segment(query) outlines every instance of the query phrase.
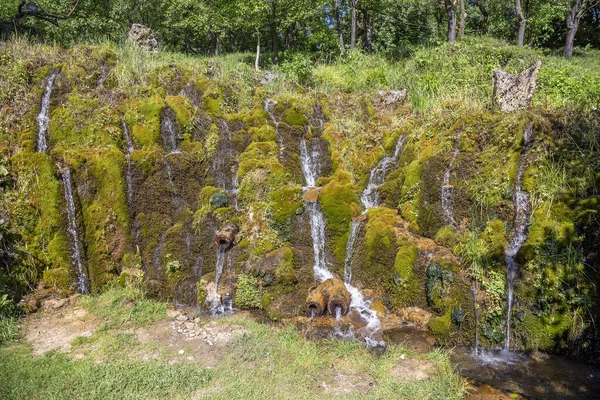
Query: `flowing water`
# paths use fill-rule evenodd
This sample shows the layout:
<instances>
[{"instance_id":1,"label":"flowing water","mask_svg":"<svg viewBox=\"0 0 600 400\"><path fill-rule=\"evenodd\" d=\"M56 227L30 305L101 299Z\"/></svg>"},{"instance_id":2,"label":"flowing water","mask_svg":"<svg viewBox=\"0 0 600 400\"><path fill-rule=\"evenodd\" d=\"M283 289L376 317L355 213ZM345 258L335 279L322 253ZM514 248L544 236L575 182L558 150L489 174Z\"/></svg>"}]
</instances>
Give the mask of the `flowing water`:
<instances>
[{"instance_id":1,"label":"flowing water","mask_svg":"<svg viewBox=\"0 0 600 400\"><path fill-rule=\"evenodd\" d=\"M217 146L217 150L212 162L212 168L216 182L216 186L230 193L234 199L234 207L238 210L238 202L237 195L238 191L237 170L237 164L235 161L235 155L230 128L224 119L218 119L217 124L219 128L220 134L219 142Z\"/></svg>"},{"instance_id":2,"label":"flowing water","mask_svg":"<svg viewBox=\"0 0 600 400\"><path fill-rule=\"evenodd\" d=\"M164 147L167 152L172 153L181 153L178 147L176 131L175 130L175 122L174 117L171 112L165 112L162 119L161 124L161 135Z\"/></svg>"},{"instance_id":3,"label":"flowing water","mask_svg":"<svg viewBox=\"0 0 600 400\"><path fill-rule=\"evenodd\" d=\"M155 248L153 252L153 265L156 270L159 270L161 267L160 262L164 247L165 243L166 233L166 231L161 234L161 236L159 242Z\"/></svg>"},{"instance_id":4,"label":"flowing water","mask_svg":"<svg viewBox=\"0 0 600 400\"><path fill-rule=\"evenodd\" d=\"M49 75L47 80L42 100L40 111L36 119L38 125L37 146L37 152L48 153L48 146L47 137L49 126L49 110L51 97L56 79L60 71L56 70Z\"/></svg>"},{"instance_id":5,"label":"flowing water","mask_svg":"<svg viewBox=\"0 0 600 400\"><path fill-rule=\"evenodd\" d=\"M223 311L223 305L221 302L220 296L218 294L218 287L220 279L222 274L226 256L225 250L220 247L217 250L217 258L215 270L215 279L213 288L209 291L212 293L207 293L207 299L211 306L211 313L214 315L221 314Z\"/></svg>"},{"instance_id":6,"label":"flowing water","mask_svg":"<svg viewBox=\"0 0 600 400\"><path fill-rule=\"evenodd\" d=\"M453 195L454 187L450 184L450 180L452 168L456 158L458 156L460 149L460 139L458 139L455 149L452 155L451 161L449 165L444 174L442 190L442 207L444 215L446 221L453 229L456 228L456 224L453 213Z\"/></svg>"},{"instance_id":7,"label":"flowing water","mask_svg":"<svg viewBox=\"0 0 600 400\"><path fill-rule=\"evenodd\" d=\"M515 258L526 239L528 224L530 213L529 194L522 189L522 181L527 162L528 147L532 134L532 124L530 123L526 128L524 142L524 147L520 157L518 170L515 185L514 201L515 215L513 229L510 242L505 251L505 261L507 265L507 306L506 329L506 335L504 347L506 351L510 350L511 318L514 296L514 286L518 271L518 266Z\"/></svg>"},{"instance_id":8,"label":"flowing water","mask_svg":"<svg viewBox=\"0 0 600 400\"><path fill-rule=\"evenodd\" d=\"M275 117L274 112L275 107L278 103L276 100L269 98L264 101L264 109L269 115L274 125L275 130L277 134L280 154L280 157L284 149L283 143L283 139L280 133L279 128L279 123Z\"/></svg>"},{"instance_id":9,"label":"flowing water","mask_svg":"<svg viewBox=\"0 0 600 400\"><path fill-rule=\"evenodd\" d=\"M370 178L367 187L361 195L361 202L365 211L371 208L379 206L379 193L377 189L380 185L384 183L385 178L389 170L397 161L406 141L406 135L401 135L398 140L393 156L387 156L382 159L375 168L371 169Z\"/></svg>"},{"instance_id":10,"label":"flowing water","mask_svg":"<svg viewBox=\"0 0 600 400\"><path fill-rule=\"evenodd\" d=\"M353 220L351 225L351 229L349 237L347 242L346 249L346 253L344 271L344 281L346 284L350 284L352 280L352 259L354 252L356 239L359 233L362 226L362 221L358 220Z\"/></svg>"},{"instance_id":11,"label":"flowing water","mask_svg":"<svg viewBox=\"0 0 600 400\"><path fill-rule=\"evenodd\" d=\"M126 160L127 164L126 173L126 183L127 195L128 203L130 207L132 206L133 190L132 180L131 163L131 154L134 150L134 146L131 138L129 133L127 125L124 119L122 121L123 133L126 144Z\"/></svg>"},{"instance_id":12,"label":"flowing water","mask_svg":"<svg viewBox=\"0 0 600 400\"><path fill-rule=\"evenodd\" d=\"M387 156L383 158L371 172L369 181L367 187L363 192L361 196L361 202L364 208L363 214L371 208L379 206L379 198L378 187L383 184L386 176L389 170L397 161L406 142L406 135L401 135L398 139L393 156ZM350 234L346 247L346 253L344 269L344 277L345 283L350 284L352 277L352 259L357 236L362 226L362 221L356 220L352 222Z\"/></svg>"},{"instance_id":13,"label":"flowing water","mask_svg":"<svg viewBox=\"0 0 600 400\"><path fill-rule=\"evenodd\" d=\"M89 293L89 282L88 277L85 271L82 256L82 247L78 232L76 208L73 196L71 174L70 169L67 168L61 173L64 186L65 199L67 207L68 231L71 236L71 252L72 262L77 275L77 288L80 293L85 294Z\"/></svg>"}]
</instances>

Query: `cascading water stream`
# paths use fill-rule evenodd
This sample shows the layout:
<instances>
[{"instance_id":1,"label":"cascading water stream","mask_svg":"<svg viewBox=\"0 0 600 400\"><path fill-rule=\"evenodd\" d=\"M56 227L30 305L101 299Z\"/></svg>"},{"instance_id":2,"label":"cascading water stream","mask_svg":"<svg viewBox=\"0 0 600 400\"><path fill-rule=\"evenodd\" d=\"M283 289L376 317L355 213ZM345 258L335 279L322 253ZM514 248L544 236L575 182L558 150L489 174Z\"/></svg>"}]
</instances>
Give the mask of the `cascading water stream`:
<instances>
[{"instance_id":1,"label":"cascading water stream","mask_svg":"<svg viewBox=\"0 0 600 400\"><path fill-rule=\"evenodd\" d=\"M367 187L363 192L361 196L361 202L365 211L371 208L379 206L379 193L377 189L379 186L383 184L387 173L390 168L398 159L406 141L406 135L401 135L398 140L393 156L387 156L382 159L375 168L371 169L370 178Z\"/></svg>"},{"instance_id":2,"label":"cascading water stream","mask_svg":"<svg viewBox=\"0 0 600 400\"><path fill-rule=\"evenodd\" d=\"M171 154L175 154L180 153L177 141L177 136L175 130L175 122L172 116L166 113L165 114L161 122L161 129L160 129L163 142L165 150Z\"/></svg>"},{"instance_id":3,"label":"cascading water stream","mask_svg":"<svg viewBox=\"0 0 600 400\"><path fill-rule=\"evenodd\" d=\"M507 265L507 305L506 334L504 350L510 351L510 341L511 321L515 281L517 276L518 268L516 257L527 237L527 231L530 214L529 194L522 189L522 181L527 162L527 155L530 142L533 134L532 123L528 123L524 135L524 147L521 153L515 185L514 202L515 213L514 224L510 242L505 252L505 261Z\"/></svg>"},{"instance_id":4,"label":"cascading water stream","mask_svg":"<svg viewBox=\"0 0 600 400\"><path fill-rule=\"evenodd\" d=\"M218 287L221 275L223 271L223 267L225 263L225 249L220 247L217 250L217 259L215 269L215 279L213 288L212 293L208 293L207 296L211 305L211 312L213 315L217 314L221 314L223 311L223 306L221 302L220 298L218 294Z\"/></svg>"},{"instance_id":5,"label":"cascading water stream","mask_svg":"<svg viewBox=\"0 0 600 400\"><path fill-rule=\"evenodd\" d=\"M127 164L126 175L126 183L127 195L128 203L130 207L132 206L133 190L132 180L131 163L131 154L134 150L134 146L131 138L129 133L127 125L124 119L122 121L123 133L126 144L126 160Z\"/></svg>"},{"instance_id":6,"label":"cascading water stream","mask_svg":"<svg viewBox=\"0 0 600 400\"><path fill-rule=\"evenodd\" d=\"M60 71L55 70L48 77L42 99L41 109L36 119L38 125L37 146L37 152L48 153L48 148L47 135L49 127L49 110L51 97L56 79Z\"/></svg>"},{"instance_id":7,"label":"cascading water stream","mask_svg":"<svg viewBox=\"0 0 600 400\"><path fill-rule=\"evenodd\" d=\"M454 187L450 183L451 174L452 170L455 160L458 155L460 151L460 138L459 138L456 145L455 149L452 155L451 161L449 165L444 174L442 190L442 207L445 219L452 229L456 228L456 223L454 218L453 209L453 195Z\"/></svg>"},{"instance_id":8,"label":"cascading water stream","mask_svg":"<svg viewBox=\"0 0 600 400\"><path fill-rule=\"evenodd\" d=\"M237 170L237 164L232 162L235 156L230 128L224 119L218 119L217 124L221 133L220 139L217 148L217 153L212 162L212 167L216 182L217 187L228 192L233 196L235 209L238 210L238 200L237 195L238 191Z\"/></svg>"},{"instance_id":9,"label":"cascading water stream","mask_svg":"<svg viewBox=\"0 0 600 400\"><path fill-rule=\"evenodd\" d=\"M364 208L363 216L370 208L379 206L379 198L378 187L383 184L388 171L397 161L406 142L406 135L401 135L398 139L393 156L387 156L383 158L371 172L369 181L367 187L363 192L361 196L361 202ZM352 220L350 235L346 247L346 253L344 269L344 275L345 283L350 284L352 276L352 259L357 236L362 226L362 220Z\"/></svg>"},{"instance_id":10,"label":"cascading water stream","mask_svg":"<svg viewBox=\"0 0 600 400\"><path fill-rule=\"evenodd\" d=\"M284 146L283 145L283 139L280 133L279 128L279 123L275 117L274 112L275 107L278 103L276 100L269 98L264 101L264 109L269 115L273 123L278 139L279 148L280 156L282 155Z\"/></svg>"},{"instance_id":11,"label":"cascading water stream","mask_svg":"<svg viewBox=\"0 0 600 400\"><path fill-rule=\"evenodd\" d=\"M64 186L64 192L67 205L66 209L67 213L68 225L67 229L71 236L72 241L71 246L71 252L72 262L77 275L77 288L80 294L89 294L89 280L84 268L81 249L82 248L78 232L76 208L73 196L71 174L70 169L66 168L61 172L61 174Z\"/></svg>"}]
</instances>

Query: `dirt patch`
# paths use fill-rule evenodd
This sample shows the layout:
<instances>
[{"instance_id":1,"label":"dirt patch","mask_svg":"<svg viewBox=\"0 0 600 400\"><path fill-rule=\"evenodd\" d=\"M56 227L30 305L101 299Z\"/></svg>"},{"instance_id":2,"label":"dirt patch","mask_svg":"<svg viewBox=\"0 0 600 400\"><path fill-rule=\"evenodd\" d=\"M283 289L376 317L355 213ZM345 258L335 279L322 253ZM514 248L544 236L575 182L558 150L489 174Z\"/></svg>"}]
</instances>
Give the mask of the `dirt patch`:
<instances>
[{"instance_id":1,"label":"dirt patch","mask_svg":"<svg viewBox=\"0 0 600 400\"><path fill-rule=\"evenodd\" d=\"M429 379L436 370L436 365L432 361L415 359L401 359L393 369L389 372L394 376L401 380L412 380L416 381Z\"/></svg>"},{"instance_id":2,"label":"dirt patch","mask_svg":"<svg viewBox=\"0 0 600 400\"><path fill-rule=\"evenodd\" d=\"M170 359L169 363L176 363L185 361L196 362L210 368L214 367L227 355L227 344L236 337L246 332L246 329L238 325L222 323L212 320L190 317L185 312L168 310L168 320L158 321L146 327L137 328L134 332L139 342L149 344L156 344L158 348L166 352Z\"/></svg>"},{"instance_id":3,"label":"dirt patch","mask_svg":"<svg viewBox=\"0 0 600 400\"><path fill-rule=\"evenodd\" d=\"M334 397L341 396L362 395L366 395L375 385L374 381L368 377L351 372L339 371L333 373L330 379L326 381L322 381L321 385L325 394Z\"/></svg>"},{"instance_id":4,"label":"dirt patch","mask_svg":"<svg viewBox=\"0 0 600 400\"><path fill-rule=\"evenodd\" d=\"M67 299L50 299L45 301L41 309L38 313L32 314L25 320L24 327L24 340L31 343L34 355L41 355L51 350L56 350L64 352L69 352L71 348L71 343L77 337L82 336L91 337L102 321L77 305L78 295Z\"/></svg>"}]
</instances>

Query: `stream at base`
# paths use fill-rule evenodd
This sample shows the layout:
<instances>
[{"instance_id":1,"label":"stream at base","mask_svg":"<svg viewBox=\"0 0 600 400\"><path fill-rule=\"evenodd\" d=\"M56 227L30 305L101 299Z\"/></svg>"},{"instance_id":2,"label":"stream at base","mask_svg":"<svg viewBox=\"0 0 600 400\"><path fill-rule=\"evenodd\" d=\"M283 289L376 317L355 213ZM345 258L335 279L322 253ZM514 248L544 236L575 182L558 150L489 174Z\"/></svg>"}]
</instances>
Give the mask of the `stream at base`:
<instances>
[{"instance_id":1,"label":"stream at base","mask_svg":"<svg viewBox=\"0 0 600 400\"><path fill-rule=\"evenodd\" d=\"M588 400L600 398L600 368L570 360L564 357L539 353L531 355L501 350L481 350L479 356L475 356L471 348L465 347L455 347L450 354L455 368L464 377L474 381L473 385L488 385L503 391L508 395L517 394L523 398L544 400L545 399L567 399Z\"/></svg>"}]
</instances>

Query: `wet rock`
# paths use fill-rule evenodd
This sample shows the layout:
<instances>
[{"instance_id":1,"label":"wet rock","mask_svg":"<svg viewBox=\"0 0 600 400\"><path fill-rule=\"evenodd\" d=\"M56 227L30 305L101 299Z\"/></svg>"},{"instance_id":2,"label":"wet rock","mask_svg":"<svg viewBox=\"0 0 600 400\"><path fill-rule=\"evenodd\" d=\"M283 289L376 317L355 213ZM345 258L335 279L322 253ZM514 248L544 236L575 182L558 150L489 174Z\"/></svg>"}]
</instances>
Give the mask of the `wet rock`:
<instances>
[{"instance_id":1,"label":"wet rock","mask_svg":"<svg viewBox=\"0 0 600 400\"><path fill-rule=\"evenodd\" d=\"M495 105L503 112L511 112L523 108L529 104L536 88L536 84L537 76L541 66L541 60L538 60L530 67L516 75L507 73L497 68L493 70L492 83L493 81L493 97Z\"/></svg>"},{"instance_id":2,"label":"wet rock","mask_svg":"<svg viewBox=\"0 0 600 400\"><path fill-rule=\"evenodd\" d=\"M156 37L150 29L144 25L140 24L133 24L129 32L128 37L129 41L149 52L155 54L157 53L158 45L158 41Z\"/></svg>"},{"instance_id":3,"label":"wet rock","mask_svg":"<svg viewBox=\"0 0 600 400\"><path fill-rule=\"evenodd\" d=\"M387 311L384 305L381 301L376 301L372 303L371 302L370 309L374 311L375 311L376 314L378 318L382 319L386 317L387 313Z\"/></svg>"},{"instance_id":4,"label":"wet rock","mask_svg":"<svg viewBox=\"0 0 600 400\"><path fill-rule=\"evenodd\" d=\"M417 307L408 307L403 309L399 310L398 314L401 319L406 322L418 326L426 326L431 318L432 315L429 312Z\"/></svg>"},{"instance_id":5,"label":"wet rock","mask_svg":"<svg viewBox=\"0 0 600 400\"><path fill-rule=\"evenodd\" d=\"M312 187L310 187L304 192L303 197L305 201L313 203L318 201L320 194L320 188Z\"/></svg>"},{"instance_id":6,"label":"wet rock","mask_svg":"<svg viewBox=\"0 0 600 400\"><path fill-rule=\"evenodd\" d=\"M416 353L423 354L431 351L436 342L435 338L429 330L412 326L399 326L389 329L385 329L383 333L388 342L395 344L399 344Z\"/></svg>"}]
</instances>

